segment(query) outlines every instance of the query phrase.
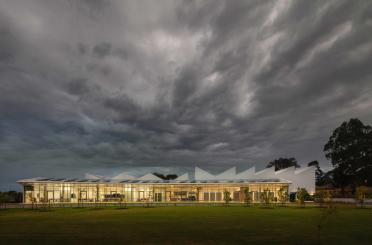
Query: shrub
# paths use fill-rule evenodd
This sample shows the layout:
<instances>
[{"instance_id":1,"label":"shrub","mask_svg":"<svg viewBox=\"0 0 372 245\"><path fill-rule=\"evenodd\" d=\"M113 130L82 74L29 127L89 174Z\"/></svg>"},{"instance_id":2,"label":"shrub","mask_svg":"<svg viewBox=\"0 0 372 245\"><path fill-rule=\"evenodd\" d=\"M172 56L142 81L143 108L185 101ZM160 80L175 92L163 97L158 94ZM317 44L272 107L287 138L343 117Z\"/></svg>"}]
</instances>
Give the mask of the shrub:
<instances>
[{"instance_id":1,"label":"shrub","mask_svg":"<svg viewBox=\"0 0 372 245\"><path fill-rule=\"evenodd\" d=\"M224 190L224 197L225 205L228 206L229 206L229 203L231 199L231 194L228 190Z\"/></svg>"},{"instance_id":2,"label":"shrub","mask_svg":"<svg viewBox=\"0 0 372 245\"><path fill-rule=\"evenodd\" d=\"M296 196L297 202L300 206L304 207L305 205L305 201L306 199L309 195L306 189L304 188L298 188L297 191Z\"/></svg>"},{"instance_id":3,"label":"shrub","mask_svg":"<svg viewBox=\"0 0 372 245\"><path fill-rule=\"evenodd\" d=\"M283 186L283 187L280 188L278 192L278 199L277 199L281 204L282 205L284 206L285 204L288 200L288 193L287 188Z\"/></svg>"},{"instance_id":4,"label":"shrub","mask_svg":"<svg viewBox=\"0 0 372 245\"><path fill-rule=\"evenodd\" d=\"M252 200L252 192L249 191L249 187L245 187L243 190L244 198L244 204L245 202L246 206L249 206L251 204Z\"/></svg>"},{"instance_id":5,"label":"shrub","mask_svg":"<svg viewBox=\"0 0 372 245\"><path fill-rule=\"evenodd\" d=\"M322 208L325 204L329 204L331 201L332 196L330 191L328 190L318 190L314 195L314 201L318 203Z\"/></svg>"},{"instance_id":6,"label":"shrub","mask_svg":"<svg viewBox=\"0 0 372 245\"><path fill-rule=\"evenodd\" d=\"M273 197L269 189L265 189L262 193L261 191L261 202L265 207L269 207L272 201L273 201Z\"/></svg>"},{"instance_id":7,"label":"shrub","mask_svg":"<svg viewBox=\"0 0 372 245\"><path fill-rule=\"evenodd\" d=\"M361 208L365 207L364 206L364 203L368 189L366 186L359 186L358 188L357 186L355 197L356 201L359 202Z\"/></svg>"}]
</instances>

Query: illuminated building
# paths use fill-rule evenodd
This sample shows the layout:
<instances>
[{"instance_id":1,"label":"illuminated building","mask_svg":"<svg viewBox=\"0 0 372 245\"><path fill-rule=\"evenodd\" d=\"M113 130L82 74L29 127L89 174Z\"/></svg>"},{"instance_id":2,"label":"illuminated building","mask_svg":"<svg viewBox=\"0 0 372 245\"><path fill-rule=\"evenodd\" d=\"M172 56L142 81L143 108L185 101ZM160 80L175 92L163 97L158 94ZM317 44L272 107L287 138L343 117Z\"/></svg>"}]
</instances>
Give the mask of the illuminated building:
<instances>
[{"instance_id":1,"label":"illuminated building","mask_svg":"<svg viewBox=\"0 0 372 245\"><path fill-rule=\"evenodd\" d=\"M82 179L50 178L36 178L26 179L18 181L23 187L25 203L86 203L109 202L171 202L223 202L225 194L228 192L232 202L243 202L247 186L253 202L260 202L261 192L268 192L273 199L277 198L279 189L283 187L289 192L294 192L299 188L306 188L311 195L315 192L315 168L311 167L296 169L292 167L276 171L272 168L267 168L261 171L256 172L254 167L237 174L235 166L218 175L213 175L197 167L195 169L194 178L190 178L188 173L184 174L173 180L164 180L150 173L137 178L124 173L112 178L97 177L92 175L88 178Z\"/></svg>"}]
</instances>

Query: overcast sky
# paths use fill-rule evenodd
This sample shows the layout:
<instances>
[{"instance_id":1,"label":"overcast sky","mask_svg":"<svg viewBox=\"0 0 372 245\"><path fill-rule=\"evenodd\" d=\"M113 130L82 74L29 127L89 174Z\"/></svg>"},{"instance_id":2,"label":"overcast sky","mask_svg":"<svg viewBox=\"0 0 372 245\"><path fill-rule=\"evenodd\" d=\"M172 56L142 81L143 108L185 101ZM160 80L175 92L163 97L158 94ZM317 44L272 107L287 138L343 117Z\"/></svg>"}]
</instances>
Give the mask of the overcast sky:
<instances>
[{"instance_id":1,"label":"overcast sky","mask_svg":"<svg viewBox=\"0 0 372 245\"><path fill-rule=\"evenodd\" d=\"M136 175L148 170L181 173L185 168L197 166L218 172L235 165L241 171L255 164L259 170L276 157L294 157L303 165L316 159L325 167L330 166L323 153L323 147L334 128L352 117L357 117L367 124L372 124L372 1L261 1L151 1L112 1L104 0L64 1L2 0L0 4L0 189L15 189L17 179L36 176L83 177L85 172L107 175L126 170Z\"/></svg>"}]
</instances>

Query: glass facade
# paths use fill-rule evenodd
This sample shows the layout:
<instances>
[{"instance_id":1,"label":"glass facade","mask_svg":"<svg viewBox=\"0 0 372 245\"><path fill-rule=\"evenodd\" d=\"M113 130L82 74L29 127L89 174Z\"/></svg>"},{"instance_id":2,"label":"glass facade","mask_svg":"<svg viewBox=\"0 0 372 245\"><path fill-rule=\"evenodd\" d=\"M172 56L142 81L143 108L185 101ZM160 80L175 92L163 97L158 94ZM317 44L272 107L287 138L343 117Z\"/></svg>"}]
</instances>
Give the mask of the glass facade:
<instances>
[{"instance_id":1,"label":"glass facade","mask_svg":"<svg viewBox=\"0 0 372 245\"><path fill-rule=\"evenodd\" d=\"M244 188L249 187L253 202L260 202L261 192L268 190L271 196L275 199L280 188L283 187L288 188L289 183L262 183L258 182L252 183L99 183L59 182L38 181L21 183L24 188L24 203L88 203L105 202L109 203L130 202L224 202L224 194L227 190L230 194L231 202L244 202Z\"/></svg>"}]
</instances>

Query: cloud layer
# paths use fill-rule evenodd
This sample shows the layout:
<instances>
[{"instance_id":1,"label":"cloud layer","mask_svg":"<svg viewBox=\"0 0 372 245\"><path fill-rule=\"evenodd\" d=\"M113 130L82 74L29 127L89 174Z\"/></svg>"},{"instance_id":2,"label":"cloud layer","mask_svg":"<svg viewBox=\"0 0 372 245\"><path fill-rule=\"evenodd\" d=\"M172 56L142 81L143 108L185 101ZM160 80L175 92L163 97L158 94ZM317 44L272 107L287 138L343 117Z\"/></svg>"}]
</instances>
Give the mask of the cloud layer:
<instances>
[{"instance_id":1,"label":"cloud layer","mask_svg":"<svg viewBox=\"0 0 372 245\"><path fill-rule=\"evenodd\" d=\"M316 159L327 166L322 149L332 130L345 120L355 116L368 124L372 124L372 3L367 1L210 1L87 1L26 1L10 0L0 2L0 167L1 188L13 188L15 180L22 177L51 176L81 176L85 171L112 173L121 169L163 166L166 172L196 165L212 169L224 169L234 164L243 169L253 165L264 167L270 160L280 157L295 157L303 164Z\"/></svg>"}]
</instances>

